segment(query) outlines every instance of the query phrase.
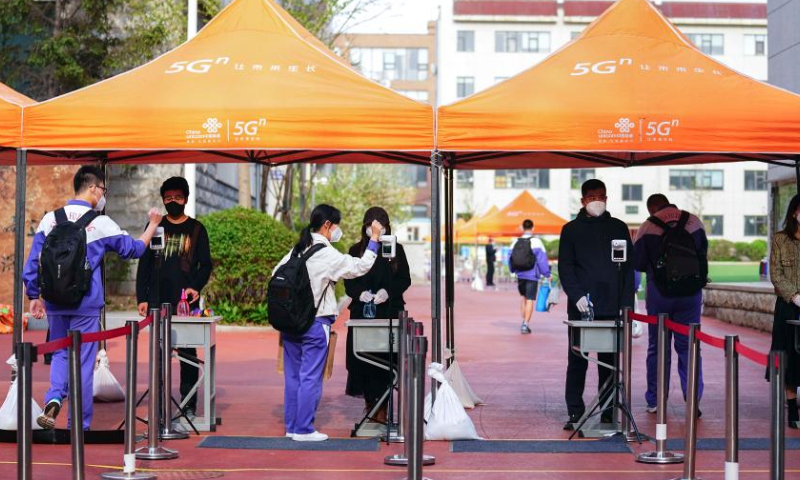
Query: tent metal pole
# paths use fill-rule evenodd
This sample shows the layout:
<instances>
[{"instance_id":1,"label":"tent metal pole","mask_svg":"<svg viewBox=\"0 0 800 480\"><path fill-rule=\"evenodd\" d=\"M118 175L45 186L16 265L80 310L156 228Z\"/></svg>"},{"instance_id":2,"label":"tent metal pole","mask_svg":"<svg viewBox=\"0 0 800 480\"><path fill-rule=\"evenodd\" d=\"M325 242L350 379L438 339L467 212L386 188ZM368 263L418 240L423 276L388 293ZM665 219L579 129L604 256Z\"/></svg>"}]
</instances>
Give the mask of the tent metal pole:
<instances>
[{"instance_id":1,"label":"tent metal pole","mask_svg":"<svg viewBox=\"0 0 800 480\"><path fill-rule=\"evenodd\" d=\"M440 212L441 200L441 181L442 159L441 155L437 150L431 153L431 303L431 358L433 362L441 363L441 263L442 259L441 244L441 216ZM435 379L431 379L431 391L432 399L435 400L438 383Z\"/></svg>"},{"instance_id":2,"label":"tent metal pole","mask_svg":"<svg viewBox=\"0 0 800 480\"><path fill-rule=\"evenodd\" d=\"M27 149L17 149L16 154L16 179L15 202L14 233L14 277L13 284L14 288L13 301L13 334L12 355L15 351L16 345L22 341L23 288L22 281L22 274L24 262L25 244L25 206L27 171Z\"/></svg>"},{"instance_id":3,"label":"tent metal pole","mask_svg":"<svg viewBox=\"0 0 800 480\"><path fill-rule=\"evenodd\" d=\"M795 157L795 165L796 183L797 193L800 194L800 156Z\"/></svg>"},{"instance_id":4,"label":"tent metal pole","mask_svg":"<svg viewBox=\"0 0 800 480\"><path fill-rule=\"evenodd\" d=\"M446 361L448 368L455 358L454 331L454 255L453 232L454 202L454 184L455 170L451 167L445 167L445 270L445 289L446 347L450 353L450 357Z\"/></svg>"}]
</instances>

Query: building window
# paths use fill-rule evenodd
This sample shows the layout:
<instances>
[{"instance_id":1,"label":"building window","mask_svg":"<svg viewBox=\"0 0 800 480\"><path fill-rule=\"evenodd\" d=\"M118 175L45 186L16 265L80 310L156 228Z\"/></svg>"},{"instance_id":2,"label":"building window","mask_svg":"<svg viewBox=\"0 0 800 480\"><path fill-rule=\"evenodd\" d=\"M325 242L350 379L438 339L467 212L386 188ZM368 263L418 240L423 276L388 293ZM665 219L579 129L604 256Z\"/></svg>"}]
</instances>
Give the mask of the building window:
<instances>
[{"instance_id":1,"label":"building window","mask_svg":"<svg viewBox=\"0 0 800 480\"><path fill-rule=\"evenodd\" d=\"M412 205L411 210L412 218L417 219L423 219L429 217L428 212L428 207L425 205Z\"/></svg>"},{"instance_id":2,"label":"building window","mask_svg":"<svg viewBox=\"0 0 800 480\"><path fill-rule=\"evenodd\" d=\"M702 217L707 236L723 236L724 232L723 225L723 215L707 215Z\"/></svg>"},{"instance_id":3,"label":"building window","mask_svg":"<svg viewBox=\"0 0 800 480\"><path fill-rule=\"evenodd\" d=\"M415 100L427 102L429 99L429 92L425 90L395 90L399 93L407 97Z\"/></svg>"},{"instance_id":4,"label":"building window","mask_svg":"<svg viewBox=\"0 0 800 480\"><path fill-rule=\"evenodd\" d=\"M744 54L750 56L762 56L766 55L766 45L767 39L766 35L746 34L744 36Z\"/></svg>"},{"instance_id":5,"label":"building window","mask_svg":"<svg viewBox=\"0 0 800 480\"><path fill-rule=\"evenodd\" d=\"M494 83L497 84L508 79L511 77L503 76L497 76L495 77L494 78Z\"/></svg>"},{"instance_id":6,"label":"building window","mask_svg":"<svg viewBox=\"0 0 800 480\"><path fill-rule=\"evenodd\" d=\"M474 31L457 31L457 52L474 52Z\"/></svg>"},{"instance_id":7,"label":"building window","mask_svg":"<svg viewBox=\"0 0 800 480\"><path fill-rule=\"evenodd\" d=\"M466 97L474 93L474 77L457 77L457 97L460 98Z\"/></svg>"},{"instance_id":8,"label":"building window","mask_svg":"<svg viewBox=\"0 0 800 480\"><path fill-rule=\"evenodd\" d=\"M495 173L495 188L502 189L524 189L528 188L537 189L549 189L549 170L545 169L527 169L525 170L497 170Z\"/></svg>"},{"instance_id":9,"label":"building window","mask_svg":"<svg viewBox=\"0 0 800 480\"><path fill-rule=\"evenodd\" d=\"M626 205L625 208L625 213L628 214L638 214L639 212L639 206L637 205Z\"/></svg>"},{"instance_id":10,"label":"building window","mask_svg":"<svg viewBox=\"0 0 800 480\"><path fill-rule=\"evenodd\" d=\"M703 52L709 55L724 55L724 34L714 34L690 33L686 35L694 45Z\"/></svg>"},{"instance_id":11,"label":"building window","mask_svg":"<svg viewBox=\"0 0 800 480\"><path fill-rule=\"evenodd\" d=\"M570 39L573 40L577 38L583 32L581 31L571 31L570 34Z\"/></svg>"},{"instance_id":12,"label":"building window","mask_svg":"<svg viewBox=\"0 0 800 480\"><path fill-rule=\"evenodd\" d=\"M580 189L584 182L590 179L595 178L595 169L572 169L571 174L571 189Z\"/></svg>"},{"instance_id":13,"label":"building window","mask_svg":"<svg viewBox=\"0 0 800 480\"><path fill-rule=\"evenodd\" d=\"M642 201L642 185L628 184L630 185L622 184L622 201Z\"/></svg>"},{"instance_id":14,"label":"building window","mask_svg":"<svg viewBox=\"0 0 800 480\"><path fill-rule=\"evenodd\" d=\"M550 32L530 32L508 31L499 31L495 33L495 52L515 53L519 52L528 53L546 53L550 52Z\"/></svg>"},{"instance_id":15,"label":"building window","mask_svg":"<svg viewBox=\"0 0 800 480\"><path fill-rule=\"evenodd\" d=\"M761 171L745 171L745 190L750 191L767 190L767 184L766 180L767 176L767 171L763 170Z\"/></svg>"},{"instance_id":16,"label":"building window","mask_svg":"<svg viewBox=\"0 0 800 480\"><path fill-rule=\"evenodd\" d=\"M723 170L692 170L670 169L670 190L722 190L724 187L724 175Z\"/></svg>"},{"instance_id":17,"label":"building window","mask_svg":"<svg viewBox=\"0 0 800 480\"><path fill-rule=\"evenodd\" d=\"M409 241L416 242L420 241L420 228L418 227L407 227L407 237Z\"/></svg>"},{"instance_id":18,"label":"building window","mask_svg":"<svg viewBox=\"0 0 800 480\"><path fill-rule=\"evenodd\" d=\"M428 79L428 49L424 48L352 48L349 52L350 63L366 77L379 82L399 80L416 81L424 81Z\"/></svg>"},{"instance_id":19,"label":"building window","mask_svg":"<svg viewBox=\"0 0 800 480\"><path fill-rule=\"evenodd\" d=\"M474 172L469 170L456 170L456 184L457 188L462 189L472 189L474 186Z\"/></svg>"},{"instance_id":20,"label":"building window","mask_svg":"<svg viewBox=\"0 0 800 480\"><path fill-rule=\"evenodd\" d=\"M745 216L745 221L744 236L767 236L767 216Z\"/></svg>"}]
</instances>

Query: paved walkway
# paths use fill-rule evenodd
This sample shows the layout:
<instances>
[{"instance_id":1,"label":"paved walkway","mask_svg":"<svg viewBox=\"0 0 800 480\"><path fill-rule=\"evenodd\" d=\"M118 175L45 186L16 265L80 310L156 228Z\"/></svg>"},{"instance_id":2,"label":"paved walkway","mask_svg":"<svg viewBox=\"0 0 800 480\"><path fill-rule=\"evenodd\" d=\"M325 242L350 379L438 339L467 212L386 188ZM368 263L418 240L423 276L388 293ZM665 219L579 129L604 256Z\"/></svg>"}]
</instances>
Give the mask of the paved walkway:
<instances>
[{"instance_id":1,"label":"paved walkway","mask_svg":"<svg viewBox=\"0 0 800 480\"><path fill-rule=\"evenodd\" d=\"M497 291L473 292L461 284L457 287L456 328L457 356L468 381L487 404L469 412L480 435L487 439L567 439L561 428L566 418L563 394L567 347L564 304L545 314L535 314L532 335L519 335L519 299L512 284ZM403 479L406 471L382 465L384 455L401 452L402 445L382 445L379 452L308 452L252 450L212 450L195 448L201 439L166 442L181 453L178 460L138 463L139 467L157 469L160 478L204 478L221 473L232 479ZM282 436L282 378L275 373L277 334L267 330L218 333L218 411L223 420L215 435ZM448 442L427 442L424 449L438 458L436 466L425 469L425 475L433 479L598 479L627 478L663 480L680 476L681 466L651 466L634 463L633 454L519 454L451 453ZM345 397L344 340L346 331L342 317L335 327L340 333L334 377L326 383L316 427L334 437L346 437L363 408L361 400ZM768 438L769 413L768 388L762 368L741 360L741 437ZM724 387L723 352L704 347L706 395L700 404L704 414L698 430L701 438L724 438ZM34 445L34 479L69 478L69 447ZM653 435L655 416L644 412L645 336L635 341L633 410L642 432ZM122 446L86 446L87 478L95 478L108 467L121 465ZM704 318L703 330L712 334L737 333L745 344L765 352L769 347L769 335ZM743 479L767 479L769 451L742 451L740 457ZM724 451L701 451L698 455L698 475L707 480L723 479ZM684 404L674 371L669 410L670 438L682 436ZM410 313L417 319L430 320L429 286L413 287L407 296ZM94 429L114 428L122 418L123 404L97 404ZM0 443L0 478L15 477L16 446ZM124 345L120 340L109 343L112 370L121 382L124 378ZM47 385L48 369L37 363L34 368L34 393L40 403ZM786 478L800 478L800 456L789 450ZM589 369L586 400L596 388L596 370ZM146 362L140 361L140 392L146 384ZM0 352L10 352L10 336L0 337ZM30 332L25 338L36 343L43 341L43 332ZM139 356L145 360L147 335L142 335ZM651 449L652 445L632 446L635 452ZM64 427L66 415L60 416L59 427ZM796 431L788 431L788 437L799 437Z\"/></svg>"}]
</instances>

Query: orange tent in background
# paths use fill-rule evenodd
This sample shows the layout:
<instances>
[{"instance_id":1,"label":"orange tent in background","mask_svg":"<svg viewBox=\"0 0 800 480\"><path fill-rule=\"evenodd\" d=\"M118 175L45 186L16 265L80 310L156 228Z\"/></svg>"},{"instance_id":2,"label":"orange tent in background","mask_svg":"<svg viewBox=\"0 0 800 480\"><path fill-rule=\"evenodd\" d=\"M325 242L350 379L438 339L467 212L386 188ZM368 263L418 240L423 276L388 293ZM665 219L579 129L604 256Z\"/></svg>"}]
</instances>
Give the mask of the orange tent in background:
<instances>
[{"instance_id":1,"label":"orange tent in background","mask_svg":"<svg viewBox=\"0 0 800 480\"><path fill-rule=\"evenodd\" d=\"M534 232L539 235L559 235L563 226L568 222L555 214L539 203L526 189L509 204L493 214L484 216L478 219L473 227L473 234L479 238L487 238L492 237L496 239L506 240L515 238L521 235L522 231L521 227L524 220L529 219L535 223Z\"/></svg>"},{"instance_id":2,"label":"orange tent in background","mask_svg":"<svg viewBox=\"0 0 800 480\"><path fill-rule=\"evenodd\" d=\"M462 168L543 168L721 162L739 160L800 160L800 96L742 75L700 52L648 0L619 0L582 32L580 36L532 68L497 85L438 110L438 149L452 153L445 156L446 165Z\"/></svg>"},{"instance_id":3,"label":"orange tent in background","mask_svg":"<svg viewBox=\"0 0 800 480\"><path fill-rule=\"evenodd\" d=\"M236 0L210 21L194 38L149 63L96 84L35 105L24 110L25 148L46 151L98 152L94 156L133 163L249 161L275 164L314 161L373 162L400 161L429 165L430 152L434 147L433 107L405 97L362 76L324 46L272 0ZM31 157L30 164L49 161Z\"/></svg>"},{"instance_id":4,"label":"orange tent in background","mask_svg":"<svg viewBox=\"0 0 800 480\"><path fill-rule=\"evenodd\" d=\"M483 214L474 216L469 220L460 226L456 225L454 229L454 238L456 244L461 244L480 243L481 240L485 243L487 239L483 239L479 238L477 225L483 219L491 216L498 212L499 208L493 205Z\"/></svg>"},{"instance_id":5,"label":"orange tent in background","mask_svg":"<svg viewBox=\"0 0 800 480\"><path fill-rule=\"evenodd\" d=\"M22 115L23 107L34 104L35 101L0 83L0 147L15 148L20 146L22 134Z\"/></svg>"}]
</instances>

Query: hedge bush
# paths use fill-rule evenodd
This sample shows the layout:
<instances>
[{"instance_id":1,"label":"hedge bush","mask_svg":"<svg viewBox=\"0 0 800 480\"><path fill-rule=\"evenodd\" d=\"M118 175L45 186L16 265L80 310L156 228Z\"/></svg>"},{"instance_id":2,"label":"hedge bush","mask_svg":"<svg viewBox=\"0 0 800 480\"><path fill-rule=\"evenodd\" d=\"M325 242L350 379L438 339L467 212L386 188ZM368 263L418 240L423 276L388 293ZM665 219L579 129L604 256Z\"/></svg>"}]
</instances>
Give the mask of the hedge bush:
<instances>
[{"instance_id":1,"label":"hedge bush","mask_svg":"<svg viewBox=\"0 0 800 480\"><path fill-rule=\"evenodd\" d=\"M750 243L744 242L738 242L734 243L727 240L710 240L708 255L709 261L759 261L766 256L767 250L767 244L765 240L756 240Z\"/></svg>"},{"instance_id":2,"label":"hedge bush","mask_svg":"<svg viewBox=\"0 0 800 480\"><path fill-rule=\"evenodd\" d=\"M266 325L268 320L265 302L268 284L273 268L296 243L298 235L277 221L259 211L235 207L228 210L213 213L201 219L208 232L214 269L210 282L204 292L209 306L228 323Z\"/></svg>"}]
</instances>

